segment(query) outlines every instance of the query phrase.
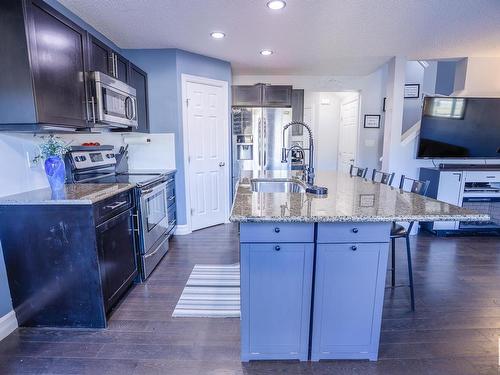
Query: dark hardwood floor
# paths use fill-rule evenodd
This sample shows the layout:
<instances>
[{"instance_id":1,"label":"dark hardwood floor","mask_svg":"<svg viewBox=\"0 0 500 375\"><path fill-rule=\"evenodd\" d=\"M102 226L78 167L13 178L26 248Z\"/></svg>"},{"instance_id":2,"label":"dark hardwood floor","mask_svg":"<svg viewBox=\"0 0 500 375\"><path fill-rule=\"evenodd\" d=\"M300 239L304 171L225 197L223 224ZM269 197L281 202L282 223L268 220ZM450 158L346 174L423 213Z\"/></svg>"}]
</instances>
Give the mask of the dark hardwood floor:
<instances>
[{"instance_id":1,"label":"dark hardwood floor","mask_svg":"<svg viewBox=\"0 0 500 375\"><path fill-rule=\"evenodd\" d=\"M440 238L422 234L412 239L416 294L416 312L410 312L407 288L398 288L393 292L387 290L384 310L379 361L330 361L315 363L281 362L254 362L242 365L239 360L239 319L172 318L171 314L195 263L230 264L238 261L238 239L235 225L222 225L172 239L171 249L147 283L135 286L114 313L107 330L77 330L20 328L0 343L0 374L183 374L393 374L500 374L499 359L500 315L500 238L452 237ZM404 241L398 243L398 282L406 282Z\"/></svg>"}]
</instances>

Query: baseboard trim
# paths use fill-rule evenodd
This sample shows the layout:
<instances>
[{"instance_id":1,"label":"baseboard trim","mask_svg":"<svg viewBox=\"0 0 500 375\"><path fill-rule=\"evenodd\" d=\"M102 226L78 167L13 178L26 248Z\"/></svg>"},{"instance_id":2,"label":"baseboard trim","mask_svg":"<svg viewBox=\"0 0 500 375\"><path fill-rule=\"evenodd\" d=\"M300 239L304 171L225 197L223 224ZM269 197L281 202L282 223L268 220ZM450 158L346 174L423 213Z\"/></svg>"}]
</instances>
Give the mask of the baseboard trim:
<instances>
[{"instance_id":1,"label":"baseboard trim","mask_svg":"<svg viewBox=\"0 0 500 375\"><path fill-rule=\"evenodd\" d=\"M186 235L192 233L192 232L187 224L183 225L178 225L176 226L175 235Z\"/></svg>"},{"instance_id":2,"label":"baseboard trim","mask_svg":"<svg viewBox=\"0 0 500 375\"><path fill-rule=\"evenodd\" d=\"M0 318L0 341L4 339L18 327L18 323L14 310L13 310L8 313Z\"/></svg>"}]
</instances>

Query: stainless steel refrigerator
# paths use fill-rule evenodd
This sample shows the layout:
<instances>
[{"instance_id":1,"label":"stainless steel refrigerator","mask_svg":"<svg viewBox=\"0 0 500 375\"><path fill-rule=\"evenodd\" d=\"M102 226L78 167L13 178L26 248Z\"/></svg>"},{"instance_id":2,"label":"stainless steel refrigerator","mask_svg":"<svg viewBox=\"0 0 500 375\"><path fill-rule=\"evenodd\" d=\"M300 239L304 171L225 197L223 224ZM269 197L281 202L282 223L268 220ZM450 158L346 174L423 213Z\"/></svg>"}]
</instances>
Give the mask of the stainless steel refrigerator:
<instances>
[{"instance_id":1,"label":"stainless steel refrigerator","mask_svg":"<svg viewBox=\"0 0 500 375\"><path fill-rule=\"evenodd\" d=\"M232 164L233 192L242 170L278 170L287 169L287 164L281 164L282 133L283 127L288 123L292 121L292 108L283 108L261 107L256 108L248 107L233 107L232 112ZM287 143L289 139L287 136Z\"/></svg>"}]
</instances>

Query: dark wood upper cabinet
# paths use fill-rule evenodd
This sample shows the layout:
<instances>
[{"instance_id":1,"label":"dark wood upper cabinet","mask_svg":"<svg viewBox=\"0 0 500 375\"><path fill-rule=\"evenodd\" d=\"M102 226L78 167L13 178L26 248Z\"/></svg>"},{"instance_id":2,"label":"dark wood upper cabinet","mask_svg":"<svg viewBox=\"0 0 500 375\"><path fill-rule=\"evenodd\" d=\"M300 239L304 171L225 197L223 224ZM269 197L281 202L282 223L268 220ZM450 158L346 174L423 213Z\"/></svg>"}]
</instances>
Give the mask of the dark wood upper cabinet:
<instances>
[{"instance_id":1,"label":"dark wood upper cabinet","mask_svg":"<svg viewBox=\"0 0 500 375\"><path fill-rule=\"evenodd\" d=\"M262 106L262 85L258 84L256 85L244 85L232 86L232 105L235 106L247 107L256 106Z\"/></svg>"},{"instance_id":2,"label":"dark wood upper cabinet","mask_svg":"<svg viewBox=\"0 0 500 375\"><path fill-rule=\"evenodd\" d=\"M147 74L104 43L55 10L42 0L1 0L0 5L0 34L2 38L0 45L0 94L0 130L27 131L35 131L57 127L61 130L69 130L92 127L91 117L90 94L91 85L89 71L101 71L133 86L137 90L139 125L139 131L149 131L147 96Z\"/></svg>"},{"instance_id":3,"label":"dark wood upper cabinet","mask_svg":"<svg viewBox=\"0 0 500 375\"><path fill-rule=\"evenodd\" d=\"M89 34L89 59L90 71L100 71L118 79L125 83L129 83L129 61L95 37Z\"/></svg>"},{"instance_id":4,"label":"dark wood upper cabinet","mask_svg":"<svg viewBox=\"0 0 500 375\"><path fill-rule=\"evenodd\" d=\"M146 132L146 133L150 131L149 124L148 99L148 82L147 73L142 70L130 62L129 80L129 84L136 89L137 104L138 118L138 126L136 131L141 132Z\"/></svg>"},{"instance_id":5,"label":"dark wood upper cabinet","mask_svg":"<svg viewBox=\"0 0 500 375\"><path fill-rule=\"evenodd\" d=\"M276 85L263 85L262 101L264 106L290 107L292 104L292 86Z\"/></svg>"},{"instance_id":6,"label":"dark wood upper cabinet","mask_svg":"<svg viewBox=\"0 0 500 375\"><path fill-rule=\"evenodd\" d=\"M99 71L107 74L111 74L112 70L112 57L110 48L99 40L93 36L89 34L89 71Z\"/></svg>"},{"instance_id":7,"label":"dark wood upper cabinet","mask_svg":"<svg viewBox=\"0 0 500 375\"><path fill-rule=\"evenodd\" d=\"M274 107L292 107L292 86L276 85L257 84L255 85L240 85L232 86L232 105L242 107L257 107L261 106Z\"/></svg>"},{"instance_id":8,"label":"dark wood upper cabinet","mask_svg":"<svg viewBox=\"0 0 500 375\"><path fill-rule=\"evenodd\" d=\"M3 0L0 4L0 32L2 36L0 65L2 73L0 77L0 90L5 94L0 97L0 122L2 129L10 127L21 130L23 126L29 126L38 124L70 127L74 128L87 127L87 97L86 64L87 32L66 18L42 1L38 0Z\"/></svg>"}]
</instances>

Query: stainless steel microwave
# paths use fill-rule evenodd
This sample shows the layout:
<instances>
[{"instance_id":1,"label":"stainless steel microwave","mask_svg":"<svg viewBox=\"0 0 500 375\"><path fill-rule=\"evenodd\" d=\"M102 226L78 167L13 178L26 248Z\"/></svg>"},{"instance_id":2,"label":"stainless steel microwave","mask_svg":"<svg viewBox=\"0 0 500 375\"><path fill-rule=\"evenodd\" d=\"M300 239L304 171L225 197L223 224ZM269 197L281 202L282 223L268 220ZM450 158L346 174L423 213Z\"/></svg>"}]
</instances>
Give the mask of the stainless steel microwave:
<instances>
[{"instance_id":1,"label":"stainless steel microwave","mask_svg":"<svg viewBox=\"0 0 500 375\"><path fill-rule=\"evenodd\" d=\"M116 127L132 127L136 128L138 126L137 113L137 105L136 90L127 84L101 72L96 71L91 73L92 87L92 93L90 101L91 111L91 120L97 125Z\"/></svg>"}]
</instances>

